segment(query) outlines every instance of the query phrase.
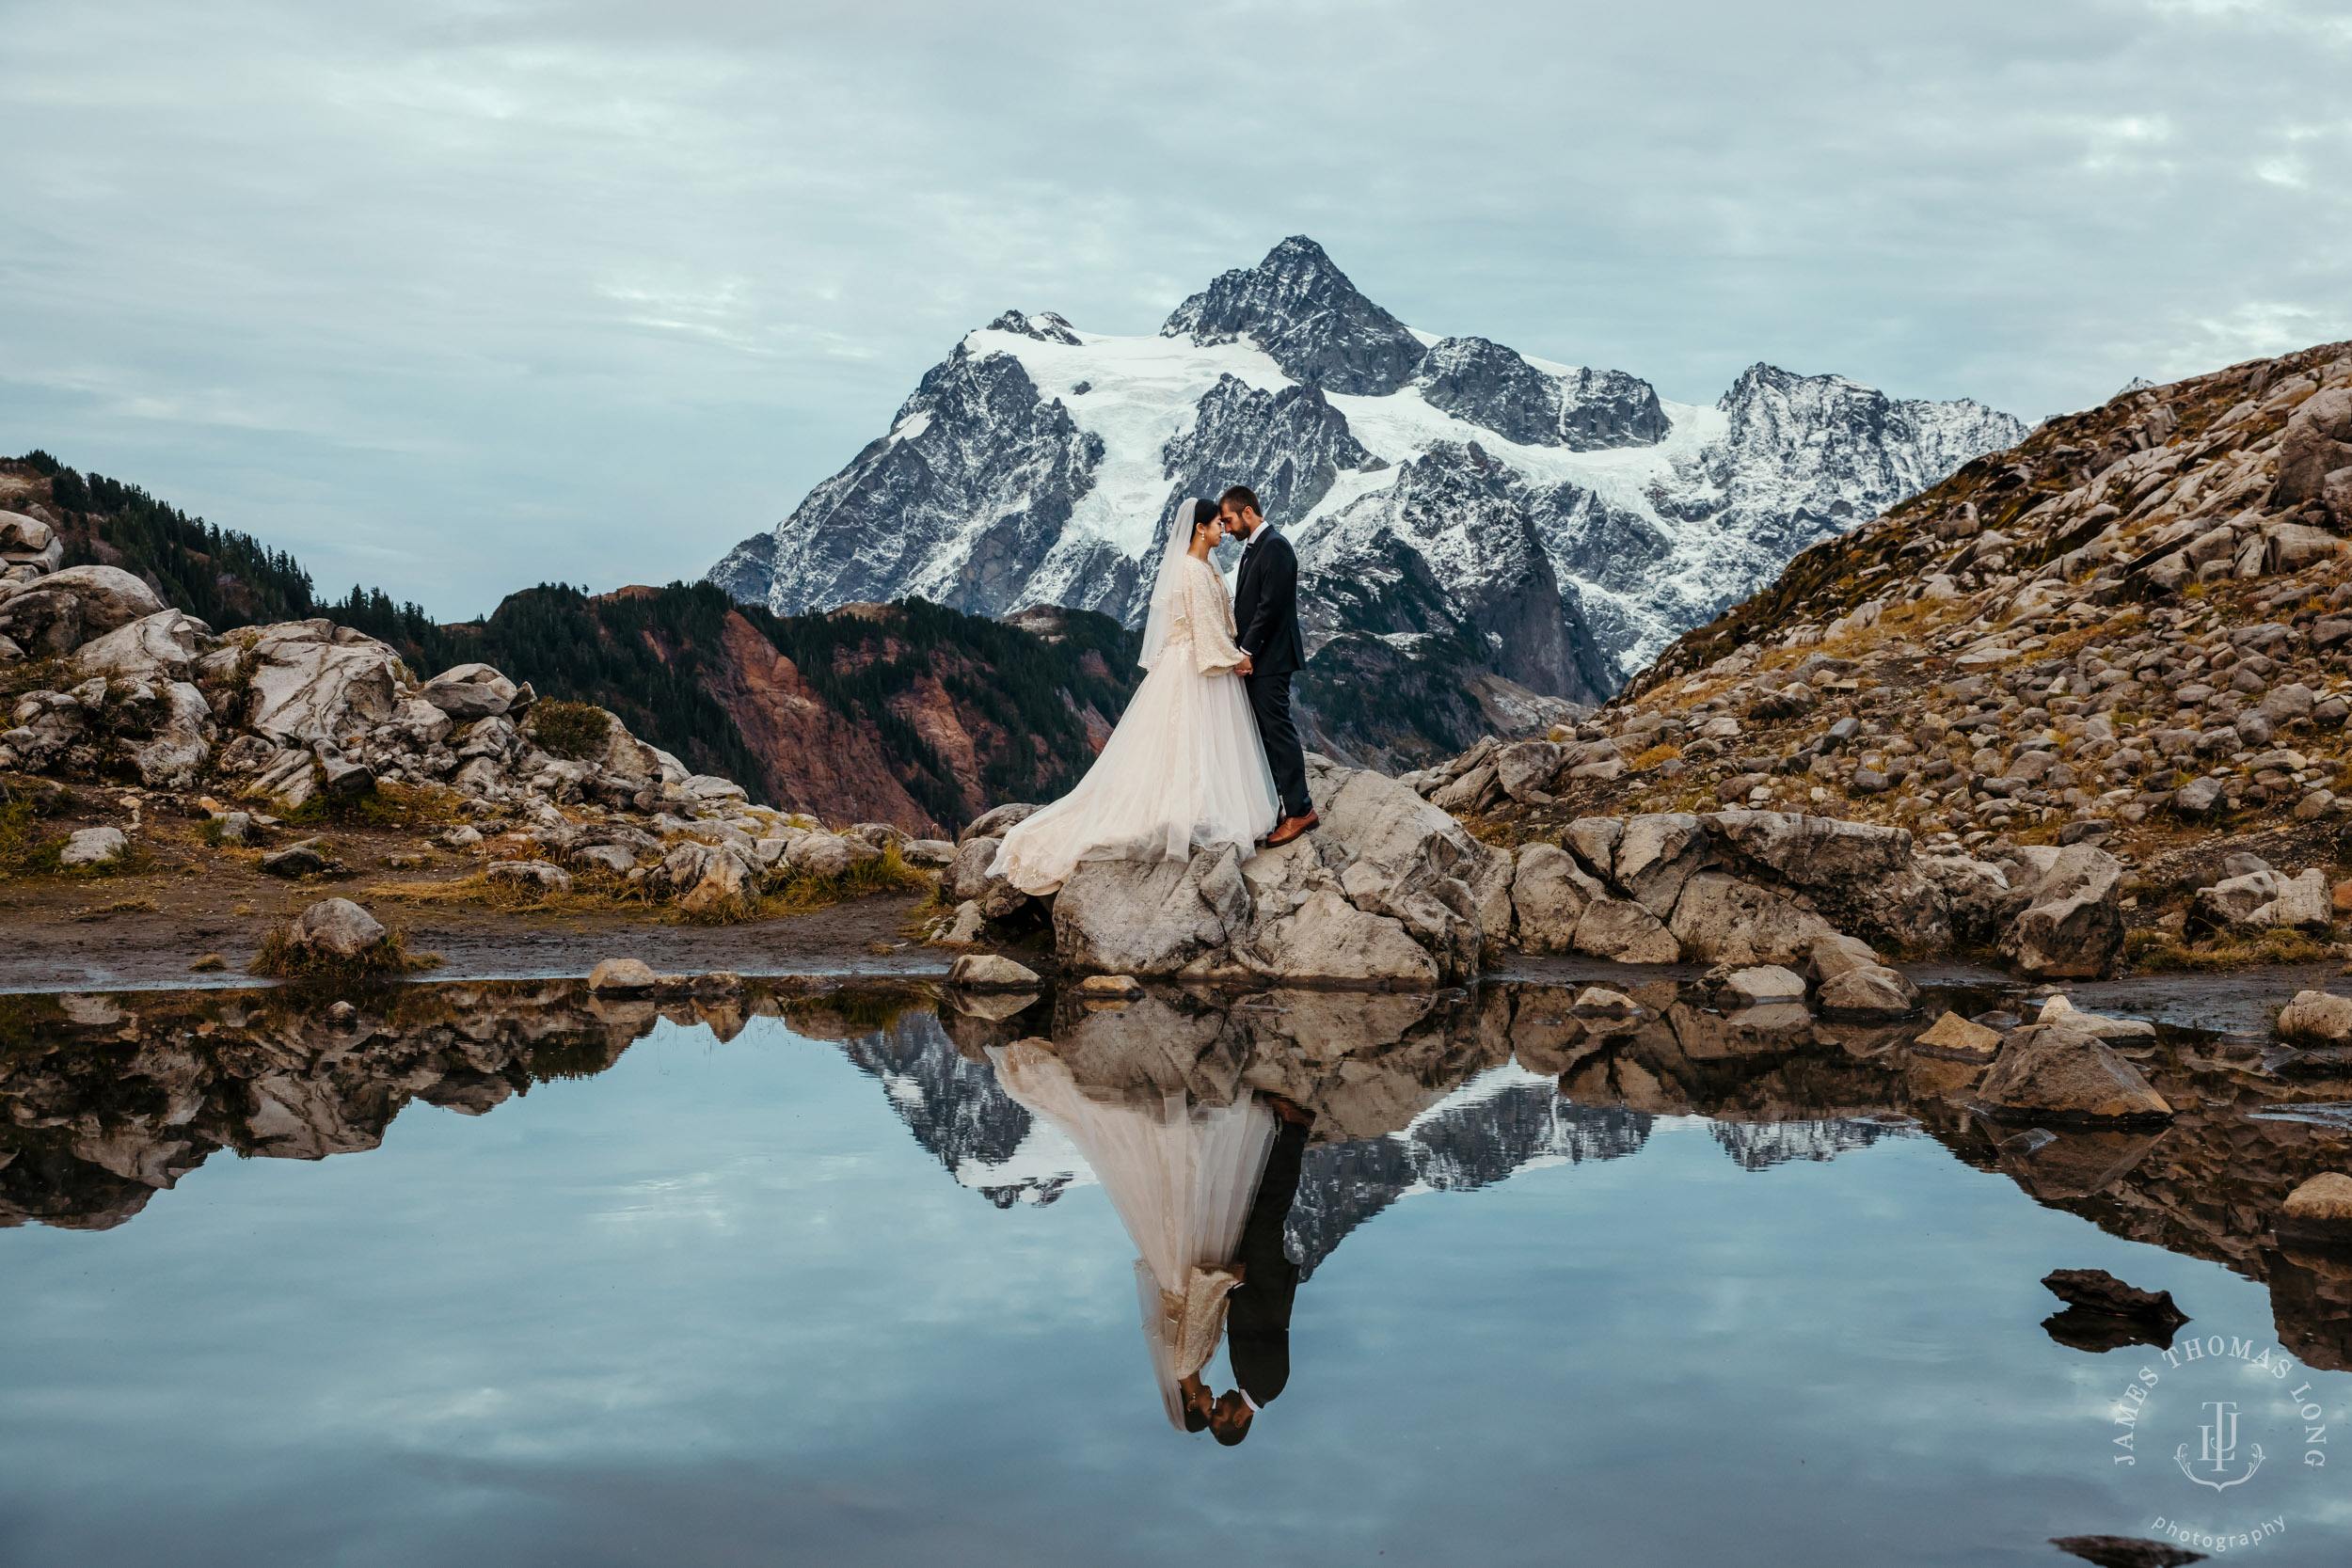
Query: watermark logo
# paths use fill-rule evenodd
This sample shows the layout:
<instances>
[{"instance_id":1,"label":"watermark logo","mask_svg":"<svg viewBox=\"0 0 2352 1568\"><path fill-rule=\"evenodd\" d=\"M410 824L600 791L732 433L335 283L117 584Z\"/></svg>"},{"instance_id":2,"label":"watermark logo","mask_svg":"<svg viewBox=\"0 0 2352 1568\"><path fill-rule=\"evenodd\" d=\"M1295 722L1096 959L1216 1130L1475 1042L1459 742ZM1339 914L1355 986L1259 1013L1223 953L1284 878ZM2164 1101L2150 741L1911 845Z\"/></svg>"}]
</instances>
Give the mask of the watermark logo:
<instances>
[{"instance_id":1,"label":"watermark logo","mask_svg":"<svg viewBox=\"0 0 2352 1568\"><path fill-rule=\"evenodd\" d=\"M2159 1352L2135 1371L2110 1408L2110 1465L2134 1469L2144 1452L2159 1467L2168 1455L2177 1475L2169 1483L2181 1504L2192 1496L2182 1484L2210 1493L2232 1513L2284 1501L2277 1477L2280 1461L2308 1472L2328 1466L2329 1426L2312 1373L2274 1342L2209 1334ZM2288 1521L2284 1513L2229 1520L2156 1516L2151 1527L2169 1539L2206 1549L2259 1544L2284 1532Z\"/></svg>"},{"instance_id":2,"label":"watermark logo","mask_svg":"<svg viewBox=\"0 0 2352 1568\"><path fill-rule=\"evenodd\" d=\"M2220 1479L2230 1468L2237 1454L2240 1406L2233 1401L2208 1401L2203 1407L2212 1418L2199 1428L2201 1440L2197 1464L2192 1467L2186 1443L2180 1444L2174 1457L2184 1474L2196 1484L2220 1492L2247 1481L2259 1470L2265 1455L2259 1444L2250 1445L2250 1457L2243 1471L2229 1479ZM2212 1476L2201 1475L2197 1471L2210 1465Z\"/></svg>"}]
</instances>

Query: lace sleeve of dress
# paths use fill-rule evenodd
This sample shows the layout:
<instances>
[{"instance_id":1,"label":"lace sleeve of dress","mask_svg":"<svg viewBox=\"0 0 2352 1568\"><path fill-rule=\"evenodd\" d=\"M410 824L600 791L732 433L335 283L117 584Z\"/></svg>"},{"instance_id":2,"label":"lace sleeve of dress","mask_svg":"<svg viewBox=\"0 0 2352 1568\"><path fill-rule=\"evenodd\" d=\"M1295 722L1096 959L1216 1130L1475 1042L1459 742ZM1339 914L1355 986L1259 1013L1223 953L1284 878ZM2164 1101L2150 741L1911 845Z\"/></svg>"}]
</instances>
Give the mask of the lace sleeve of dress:
<instances>
[{"instance_id":1,"label":"lace sleeve of dress","mask_svg":"<svg viewBox=\"0 0 2352 1568\"><path fill-rule=\"evenodd\" d=\"M1207 562L1193 562L1185 585L1185 607L1191 625L1196 660L1203 674L1232 670L1246 657L1232 641L1233 624L1221 581Z\"/></svg>"}]
</instances>

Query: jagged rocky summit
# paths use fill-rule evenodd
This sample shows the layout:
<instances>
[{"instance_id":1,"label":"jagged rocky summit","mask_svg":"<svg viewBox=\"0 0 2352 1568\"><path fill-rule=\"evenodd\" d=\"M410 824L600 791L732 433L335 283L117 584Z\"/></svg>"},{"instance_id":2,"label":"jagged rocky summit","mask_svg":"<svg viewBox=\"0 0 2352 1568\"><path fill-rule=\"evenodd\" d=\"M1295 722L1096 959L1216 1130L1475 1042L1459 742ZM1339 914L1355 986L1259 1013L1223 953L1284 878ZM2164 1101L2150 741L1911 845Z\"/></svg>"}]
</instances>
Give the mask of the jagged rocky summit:
<instances>
[{"instance_id":1,"label":"jagged rocky summit","mask_svg":"<svg viewBox=\"0 0 2352 1568\"><path fill-rule=\"evenodd\" d=\"M2352 893L2328 886L2352 803L2343 730L2352 698L2352 344L2337 342L2155 388L2131 388L2099 408L2049 420L2011 450L1977 459L1878 521L1799 554L1773 587L1680 639L1601 711L1538 742L1489 739L1408 782L1490 837L1555 841L1581 816L1631 812L1791 810L1913 831L1958 911L2041 880L2050 857L2099 847L2136 878L2126 922L2155 955L2185 942L2315 958Z\"/></svg>"},{"instance_id":2,"label":"jagged rocky summit","mask_svg":"<svg viewBox=\"0 0 2352 1568\"><path fill-rule=\"evenodd\" d=\"M1056 314L1009 312L967 337L922 379L885 434L814 491L775 531L744 542L707 575L733 596L783 613L912 595L993 616L1041 602L1100 610L1133 625L1147 604L1155 548L1179 499L1248 483L1299 548L1311 660L1300 692L1323 740L1359 761L1425 761L1495 728L1540 729L1568 703L1597 703L1675 635L1761 585L1801 547L1851 528L1976 455L2022 436L2019 421L1973 403L1900 402L1845 379L1752 367L1714 406L1672 404L1628 372L1552 365L1484 339L1420 333L1363 295L1312 240L1295 236L1179 305L1155 337L1088 334Z\"/></svg>"}]
</instances>

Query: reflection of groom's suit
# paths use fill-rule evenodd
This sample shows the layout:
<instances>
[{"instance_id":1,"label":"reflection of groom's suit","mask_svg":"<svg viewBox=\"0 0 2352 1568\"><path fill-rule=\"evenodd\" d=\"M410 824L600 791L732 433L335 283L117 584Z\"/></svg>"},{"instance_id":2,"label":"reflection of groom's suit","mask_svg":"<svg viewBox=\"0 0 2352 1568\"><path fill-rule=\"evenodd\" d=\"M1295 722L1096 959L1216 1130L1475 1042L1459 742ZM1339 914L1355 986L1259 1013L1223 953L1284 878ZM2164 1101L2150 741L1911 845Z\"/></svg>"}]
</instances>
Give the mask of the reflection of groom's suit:
<instances>
[{"instance_id":1,"label":"reflection of groom's suit","mask_svg":"<svg viewBox=\"0 0 2352 1568\"><path fill-rule=\"evenodd\" d=\"M1306 659L1296 608L1297 561L1290 543L1263 521L1248 540L1236 578L1233 604L1237 647L1251 658L1252 672L1243 678L1285 816L1304 816L1311 811L1302 749L1291 713L1291 680Z\"/></svg>"},{"instance_id":2,"label":"reflection of groom's suit","mask_svg":"<svg viewBox=\"0 0 2352 1568\"><path fill-rule=\"evenodd\" d=\"M1300 1178L1307 1128L1285 1119L1279 1127L1242 1234L1235 1259L1246 1266L1244 1280L1228 1297L1227 1345L1234 1384L1261 1407L1281 1393L1289 1373L1289 1326L1299 1272L1284 1252L1284 1228Z\"/></svg>"}]
</instances>

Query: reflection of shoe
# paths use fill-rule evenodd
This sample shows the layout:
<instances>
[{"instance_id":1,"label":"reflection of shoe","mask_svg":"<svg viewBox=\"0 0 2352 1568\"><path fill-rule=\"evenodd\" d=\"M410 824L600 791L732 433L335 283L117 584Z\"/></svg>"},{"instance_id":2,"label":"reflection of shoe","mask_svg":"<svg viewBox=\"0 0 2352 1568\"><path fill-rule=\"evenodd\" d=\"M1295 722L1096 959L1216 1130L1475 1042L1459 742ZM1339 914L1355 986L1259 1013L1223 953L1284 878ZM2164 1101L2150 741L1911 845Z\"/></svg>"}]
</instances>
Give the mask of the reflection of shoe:
<instances>
[{"instance_id":1,"label":"reflection of shoe","mask_svg":"<svg viewBox=\"0 0 2352 1568\"><path fill-rule=\"evenodd\" d=\"M1319 825L1319 816L1311 811L1301 816L1291 817L1279 824L1264 841L1268 848L1283 846Z\"/></svg>"}]
</instances>

